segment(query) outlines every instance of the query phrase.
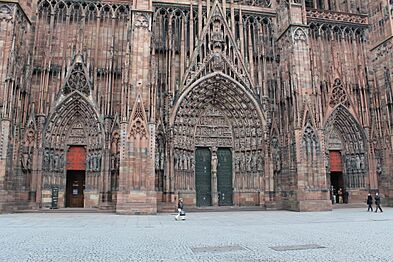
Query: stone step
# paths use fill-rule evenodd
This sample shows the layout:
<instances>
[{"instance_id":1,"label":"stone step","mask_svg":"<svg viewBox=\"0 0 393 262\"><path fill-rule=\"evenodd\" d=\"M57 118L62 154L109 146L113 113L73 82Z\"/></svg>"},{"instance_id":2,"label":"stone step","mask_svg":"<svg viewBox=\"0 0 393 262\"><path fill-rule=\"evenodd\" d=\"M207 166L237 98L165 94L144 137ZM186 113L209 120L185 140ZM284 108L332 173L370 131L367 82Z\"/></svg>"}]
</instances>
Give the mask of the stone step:
<instances>
[{"instance_id":1,"label":"stone step","mask_svg":"<svg viewBox=\"0 0 393 262\"><path fill-rule=\"evenodd\" d=\"M157 212L162 213L168 213L177 212L176 204L175 203L167 202L158 202L157 205Z\"/></svg>"},{"instance_id":2,"label":"stone step","mask_svg":"<svg viewBox=\"0 0 393 262\"><path fill-rule=\"evenodd\" d=\"M331 206L333 206L333 209L337 209L350 208L367 208L367 204L366 203L362 203L358 202L358 203L339 204L335 204Z\"/></svg>"},{"instance_id":3,"label":"stone step","mask_svg":"<svg viewBox=\"0 0 393 262\"><path fill-rule=\"evenodd\" d=\"M46 209L28 210L29 209L22 210L18 210L13 213L113 213L116 211L112 210L95 208L64 208L54 209L50 209L44 208Z\"/></svg>"},{"instance_id":4,"label":"stone step","mask_svg":"<svg viewBox=\"0 0 393 262\"><path fill-rule=\"evenodd\" d=\"M185 206L185 208L184 208L186 212L228 212L247 211L266 211L266 207L264 206L218 206L198 207L191 207ZM273 210L271 207L269 210Z\"/></svg>"}]
</instances>

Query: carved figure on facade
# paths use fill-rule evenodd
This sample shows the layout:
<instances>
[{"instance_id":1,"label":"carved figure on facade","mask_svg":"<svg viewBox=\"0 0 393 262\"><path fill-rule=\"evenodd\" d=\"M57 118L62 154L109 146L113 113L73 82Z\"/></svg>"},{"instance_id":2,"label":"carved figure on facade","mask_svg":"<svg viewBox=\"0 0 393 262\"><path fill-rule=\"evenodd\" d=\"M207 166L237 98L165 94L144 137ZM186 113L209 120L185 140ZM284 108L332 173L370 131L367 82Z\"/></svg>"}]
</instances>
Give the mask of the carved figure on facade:
<instances>
[{"instance_id":1,"label":"carved figure on facade","mask_svg":"<svg viewBox=\"0 0 393 262\"><path fill-rule=\"evenodd\" d=\"M117 170L119 169L120 155L120 149L119 145L120 141L120 135L118 131L114 131L112 135L111 144L111 169L113 170Z\"/></svg>"},{"instance_id":2,"label":"carved figure on facade","mask_svg":"<svg viewBox=\"0 0 393 262\"><path fill-rule=\"evenodd\" d=\"M383 171L382 168L381 162L378 158L377 160L377 164L376 169L377 176L379 177L381 176Z\"/></svg>"},{"instance_id":3,"label":"carved figure on facade","mask_svg":"<svg viewBox=\"0 0 393 262\"><path fill-rule=\"evenodd\" d=\"M26 132L25 137L24 146L22 150L21 162L22 166L22 170L25 172L27 172L31 170L33 157L34 144L35 138L35 134L33 129L28 129Z\"/></svg>"},{"instance_id":4,"label":"carved figure on facade","mask_svg":"<svg viewBox=\"0 0 393 262\"><path fill-rule=\"evenodd\" d=\"M7 4L3 3L1 3L0 6L0 21L4 21L2 20L8 21L12 20L13 16L13 9L16 8L16 5Z\"/></svg>"},{"instance_id":5,"label":"carved figure on facade","mask_svg":"<svg viewBox=\"0 0 393 262\"><path fill-rule=\"evenodd\" d=\"M217 148L213 147L211 151L211 171L214 177L217 173L218 161L217 152Z\"/></svg>"},{"instance_id":6,"label":"carved figure on facade","mask_svg":"<svg viewBox=\"0 0 393 262\"><path fill-rule=\"evenodd\" d=\"M149 29L150 25L150 14L146 13L141 13L139 12L135 14L134 28L141 29Z\"/></svg>"},{"instance_id":7,"label":"carved figure on facade","mask_svg":"<svg viewBox=\"0 0 393 262\"><path fill-rule=\"evenodd\" d=\"M49 152L45 150L44 152L43 161L43 170L48 171L49 169L50 161L50 157Z\"/></svg>"},{"instance_id":8,"label":"carved figure on facade","mask_svg":"<svg viewBox=\"0 0 393 262\"><path fill-rule=\"evenodd\" d=\"M278 139L276 136L273 136L272 139L272 151L273 165L273 169L277 172L281 171L281 162L280 151Z\"/></svg>"},{"instance_id":9,"label":"carved figure on facade","mask_svg":"<svg viewBox=\"0 0 393 262\"><path fill-rule=\"evenodd\" d=\"M306 30L301 28L296 28L294 31L293 36L293 40L295 43L298 42L307 42L307 36L304 30Z\"/></svg>"},{"instance_id":10,"label":"carved figure on facade","mask_svg":"<svg viewBox=\"0 0 393 262\"><path fill-rule=\"evenodd\" d=\"M258 153L257 166L257 170L259 174L263 174L264 162L263 155L262 157L262 153L260 150Z\"/></svg>"},{"instance_id":11,"label":"carved figure on facade","mask_svg":"<svg viewBox=\"0 0 393 262\"><path fill-rule=\"evenodd\" d=\"M102 160L102 156L101 153L97 153L96 162L96 170L94 171L100 171L101 169Z\"/></svg>"},{"instance_id":12,"label":"carved figure on facade","mask_svg":"<svg viewBox=\"0 0 393 262\"><path fill-rule=\"evenodd\" d=\"M64 163L64 153L60 153L59 157L58 166L58 171L61 171L65 168Z\"/></svg>"}]
</instances>

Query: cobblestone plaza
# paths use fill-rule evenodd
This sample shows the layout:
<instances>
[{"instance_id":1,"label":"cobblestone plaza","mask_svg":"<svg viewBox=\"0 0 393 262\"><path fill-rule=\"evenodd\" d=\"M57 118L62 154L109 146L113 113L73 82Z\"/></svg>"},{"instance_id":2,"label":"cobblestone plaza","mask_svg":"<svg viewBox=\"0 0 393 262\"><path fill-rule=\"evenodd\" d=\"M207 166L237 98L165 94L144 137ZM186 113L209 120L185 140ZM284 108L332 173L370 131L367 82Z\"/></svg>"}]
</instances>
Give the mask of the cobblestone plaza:
<instances>
[{"instance_id":1,"label":"cobblestone plaza","mask_svg":"<svg viewBox=\"0 0 393 262\"><path fill-rule=\"evenodd\" d=\"M108 213L87 213L83 214L69 213L6 214L0 216L0 261L292 261L393 261L392 243L393 227L393 208L385 208L383 213L367 213L366 209L354 208L352 209L341 209L328 212L299 213L287 211L213 212L189 213L186 221L174 221L174 214L162 214L151 216L125 216Z\"/></svg>"}]
</instances>

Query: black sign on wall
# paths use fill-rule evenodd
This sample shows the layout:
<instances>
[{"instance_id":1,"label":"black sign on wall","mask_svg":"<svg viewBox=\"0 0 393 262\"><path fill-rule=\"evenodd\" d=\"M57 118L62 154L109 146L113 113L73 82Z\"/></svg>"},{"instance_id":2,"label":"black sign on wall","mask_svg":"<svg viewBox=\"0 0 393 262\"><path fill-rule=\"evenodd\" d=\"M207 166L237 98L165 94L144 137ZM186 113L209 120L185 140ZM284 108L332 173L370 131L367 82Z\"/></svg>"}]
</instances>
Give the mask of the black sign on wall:
<instances>
[{"instance_id":1,"label":"black sign on wall","mask_svg":"<svg viewBox=\"0 0 393 262\"><path fill-rule=\"evenodd\" d=\"M58 198L59 188L55 186L53 187L52 188L51 206L51 209L57 209L58 207Z\"/></svg>"}]
</instances>

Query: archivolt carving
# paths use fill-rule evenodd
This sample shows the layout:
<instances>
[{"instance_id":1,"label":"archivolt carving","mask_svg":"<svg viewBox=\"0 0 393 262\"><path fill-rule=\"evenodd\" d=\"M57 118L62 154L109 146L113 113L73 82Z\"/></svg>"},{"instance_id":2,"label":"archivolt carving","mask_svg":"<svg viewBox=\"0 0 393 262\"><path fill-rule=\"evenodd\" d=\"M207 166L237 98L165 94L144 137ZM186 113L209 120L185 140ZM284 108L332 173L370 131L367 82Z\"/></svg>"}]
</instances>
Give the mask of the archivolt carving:
<instances>
[{"instance_id":1,"label":"archivolt carving","mask_svg":"<svg viewBox=\"0 0 393 262\"><path fill-rule=\"evenodd\" d=\"M192 175L182 171L191 169L192 163L191 158L196 146L215 147L232 147L234 167L235 184L238 189L250 189L260 186L259 177L263 176L264 163L263 159L264 139L263 141L264 119L260 110L260 106L254 102L248 93L232 80L220 73L216 73L198 81L195 85L182 94L172 113L173 129L173 138L175 161L174 165L176 181L176 188L186 188L190 185L182 184L187 180L184 176Z\"/></svg>"},{"instance_id":2,"label":"archivolt carving","mask_svg":"<svg viewBox=\"0 0 393 262\"><path fill-rule=\"evenodd\" d=\"M53 185L57 185L62 188L65 187L65 157L69 145L79 145L86 146L87 150L86 169L87 173L87 177L94 176L95 178L90 180L86 187L89 190L96 189L98 185L98 177L101 169L102 153L103 142L104 144L102 123L98 120L98 115L90 102L78 92L74 92L67 97L57 106L48 119L44 131L44 139L43 143L44 149L42 166L44 178L44 188L49 188Z\"/></svg>"}]
</instances>

